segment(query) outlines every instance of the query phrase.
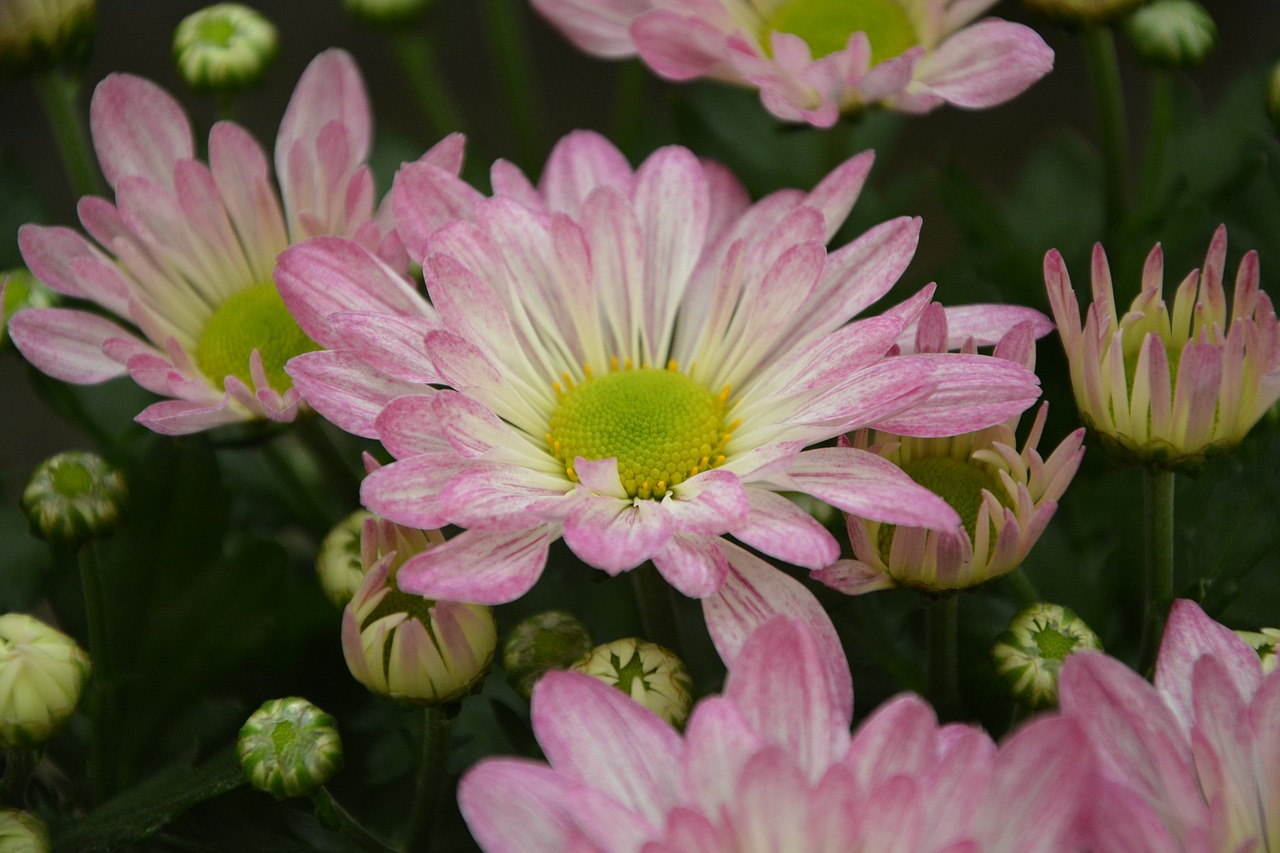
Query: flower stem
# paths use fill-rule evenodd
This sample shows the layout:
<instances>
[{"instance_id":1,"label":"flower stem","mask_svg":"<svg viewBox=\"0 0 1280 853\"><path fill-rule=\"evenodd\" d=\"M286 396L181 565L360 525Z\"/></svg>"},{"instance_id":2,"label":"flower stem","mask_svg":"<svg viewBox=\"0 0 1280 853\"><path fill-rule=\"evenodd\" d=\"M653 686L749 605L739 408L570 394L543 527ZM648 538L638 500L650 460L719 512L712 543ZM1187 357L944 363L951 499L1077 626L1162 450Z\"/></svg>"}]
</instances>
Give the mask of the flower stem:
<instances>
[{"instance_id":1,"label":"flower stem","mask_svg":"<svg viewBox=\"0 0 1280 853\"><path fill-rule=\"evenodd\" d=\"M1020 566L1006 575L1009 584L1012 588L1021 607L1028 607L1042 600L1036 587Z\"/></svg>"},{"instance_id":2,"label":"flower stem","mask_svg":"<svg viewBox=\"0 0 1280 853\"><path fill-rule=\"evenodd\" d=\"M680 657L684 657L683 644L672 589L650 561L630 572L633 589L640 615L643 633L649 641L665 647Z\"/></svg>"},{"instance_id":3,"label":"flower stem","mask_svg":"<svg viewBox=\"0 0 1280 853\"><path fill-rule=\"evenodd\" d=\"M310 794L317 817L322 825L351 839L358 847L371 853L394 853L393 849L381 841L368 830L337 801L325 786L321 786Z\"/></svg>"},{"instance_id":4,"label":"flower stem","mask_svg":"<svg viewBox=\"0 0 1280 853\"><path fill-rule=\"evenodd\" d=\"M646 119L644 111L648 73L637 58L619 64L617 80L610 117L610 138L625 152L632 150L639 144Z\"/></svg>"},{"instance_id":5,"label":"flower stem","mask_svg":"<svg viewBox=\"0 0 1280 853\"><path fill-rule=\"evenodd\" d=\"M958 608L959 596L953 594L930 603L926 611L927 677L927 694L941 720L955 720L960 713L957 645L958 641Z\"/></svg>"},{"instance_id":6,"label":"flower stem","mask_svg":"<svg viewBox=\"0 0 1280 853\"><path fill-rule=\"evenodd\" d=\"M1128 209L1128 142L1123 94L1113 35L1110 29L1104 26L1092 26L1085 30L1085 46L1097 108L1103 155L1106 186L1106 209L1105 230L1108 237L1114 237L1124 226Z\"/></svg>"},{"instance_id":7,"label":"flower stem","mask_svg":"<svg viewBox=\"0 0 1280 853\"><path fill-rule=\"evenodd\" d=\"M1164 623L1173 595L1174 478L1173 472L1144 468L1144 516L1146 583L1145 629L1142 642L1142 659L1145 670L1153 663L1163 630Z\"/></svg>"},{"instance_id":8,"label":"flower stem","mask_svg":"<svg viewBox=\"0 0 1280 853\"><path fill-rule=\"evenodd\" d=\"M521 165L527 169L535 169L544 159L547 137L543 117L537 107L541 102L535 90L536 74L522 16L528 12L518 0L484 0L483 9L491 62L497 70L506 99L506 114L511 121Z\"/></svg>"},{"instance_id":9,"label":"flower stem","mask_svg":"<svg viewBox=\"0 0 1280 853\"><path fill-rule=\"evenodd\" d=\"M411 88L436 135L440 137L455 131L466 132L465 123L443 81L436 58L434 48L425 32L406 31L395 36L393 41L396 54Z\"/></svg>"},{"instance_id":10,"label":"flower stem","mask_svg":"<svg viewBox=\"0 0 1280 853\"><path fill-rule=\"evenodd\" d=\"M93 154L78 108L79 83L55 70L34 78L34 84L74 194L78 198L82 196L100 194L102 189Z\"/></svg>"},{"instance_id":11,"label":"flower stem","mask_svg":"<svg viewBox=\"0 0 1280 853\"><path fill-rule=\"evenodd\" d=\"M4 774L0 784L0 803L11 808L20 808L25 804L27 787L38 758L33 750L20 747L14 747L4 751Z\"/></svg>"},{"instance_id":12,"label":"flower stem","mask_svg":"<svg viewBox=\"0 0 1280 853\"><path fill-rule=\"evenodd\" d=\"M424 709L424 725L422 751L416 777L414 797L407 834L400 848L405 853L430 850L431 839L442 797L448 781L447 763L451 730L454 718L447 706L430 706Z\"/></svg>"},{"instance_id":13,"label":"flower stem","mask_svg":"<svg viewBox=\"0 0 1280 853\"><path fill-rule=\"evenodd\" d=\"M1156 214L1158 202L1157 196L1163 177L1168 146L1173 126L1172 86L1169 72L1158 68L1152 74L1151 107L1147 141L1144 157L1141 190L1141 212L1144 216Z\"/></svg>"},{"instance_id":14,"label":"flower stem","mask_svg":"<svg viewBox=\"0 0 1280 853\"><path fill-rule=\"evenodd\" d=\"M89 635L89 654L93 666L90 741L90 761L91 781L95 803L101 803L113 792L112 775L116 764L107 753L115 731L114 701L115 685L106 612L106 603L96 545L92 540L79 547L78 563Z\"/></svg>"},{"instance_id":15,"label":"flower stem","mask_svg":"<svg viewBox=\"0 0 1280 853\"><path fill-rule=\"evenodd\" d=\"M328 487L343 497L345 503L347 499L358 501L360 485L360 478L356 475L319 418L313 417L303 417L298 419L295 430L299 440L309 453L326 480Z\"/></svg>"}]
</instances>

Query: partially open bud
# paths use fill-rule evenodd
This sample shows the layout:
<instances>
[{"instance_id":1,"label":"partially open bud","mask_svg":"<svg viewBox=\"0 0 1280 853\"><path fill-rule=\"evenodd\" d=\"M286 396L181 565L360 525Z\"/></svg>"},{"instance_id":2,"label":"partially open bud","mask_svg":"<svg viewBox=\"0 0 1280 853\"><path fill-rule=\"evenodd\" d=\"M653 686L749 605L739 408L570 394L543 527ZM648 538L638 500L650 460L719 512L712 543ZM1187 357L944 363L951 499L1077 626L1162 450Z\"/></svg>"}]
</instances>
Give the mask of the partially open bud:
<instances>
[{"instance_id":1,"label":"partially open bud","mask_svg":"<svg viewBox=\"0 0 1280 853\"><path fill-rule=\"evenodd\" d=\"M693 703L691 678L683 662L673 652L659 645L635 638L626 638L598 646L585 657L574 663L571 669L594 677L618 689L678 729L684 727Z\"/></svg>"},{"instance_id":2,"label":"partially open bud","mask_svg":"<svg viewBox=\"0 0 1280 853\"><path fill-rule=\"evenodd\" d=\"M1177 68L1197 67L1215 46L1217 39L1216 25L1206 9L1194 0L1153 0L1129 16L1126 22L1125 31L1138 54L1153 65Z\"/></svg>"},{"instance_id":3,"label":"partially open bud","mask_svg":"<svg viewBox=\"0 0 1280 853\"><path fill-rule=\"evenodd\" d=\"M1256 632L1250 631L1236 631L1235 633L1256 650L1261 658L1263 674L1269 674L1274 671L1280 663L1276 650L1280 647L1280 629L1274 628L1263 628Z\"/></svg>"},{"instance_id":4,"label":"partially open bud","mask_svg":"<svg viewBox=\"0 0 1280 853\"><path fill-rule=\"evenodd\" d=\"M593 646L587 626L571 614L563 611L548 611L525 618L512 629L504 645L503 666L514 689L526 699L530 698L534 684L546 672L553 669L568 669L575 661L586 656Z\"/></svg>"},{"instance_id":5,"label":"partially open bud","mask_svg":"<svg viewBox=\"0 0 1280 853\"><path fill-rule=\"evenodd\" d=\"M90 662L86 653L69 637L27 614L11 613L0 616L0 748L32 747L45 741L73 715L90 672Z\"/></svg>"},{"instance_id":6,"label":"partially open bud","mask_svg":"<svg viewBox=\"0 0 1280 853\"><path fill-rule=\"evenodd\" d=\"M365 576L365 568L361 558L362 551L361 542L365 521L375 517L366 510L358 510L347 517L332 529L322 541L316 561L316 571L320 585L326 596L338 607L344 607L359 588Z\"/></svg>"},{"instance_id":7,"label":"partially open bud","mask_svg":"<svg viewBox=\"0 0 1280 853\"><path fill-rule=\"evenodd\" d=\"M343 0L344 9L353 16L367 23L384 26L401 26L412 22L428 7L430 0Z\"/></svg>"},{"instance_id":8,"label":"partially open bud","mask_svg":"<svg viewBox=\"0 0 1280 853\"><path fill-rule=\"evenodd\" d=\"M0 851L7 853L47 853L51 849L47 829L44 822L37 814L12 809L0 810Z\"/></svg>"},{"instance_id":9,"label":"partially open bud","mask_svg":"<svg viewBox=\"0 0 1280 853\"><path fill-rule=\"evenodd\" d=\"M0 273L0 349L9 343L8 330L9 319L20 310L31 307L51 307L58 302L58 294L40 283L26 268L18 268Z\"/></svg>"},{"instance_id":10,"label":"partially open bud","mask_svg":"<svg viewBox=\"0 0 1280 853\"><path fill-rule=\"evenodd\" d=\"M343 753L335 719L305 699L297 697L268 700L249 717L238 733L237 755L246 777L255 788L272 794L278 799L304 795L328 781L343 765Z\"/></svg>"},{"instance_id":11,"label":"partially open bud","mask_svg":"<svg viewBox=\"0 0 1280 853\"><path fill-rule=\"evenodd\" d=\"M258 84L275 58L277 51L277 35L275 26L256 10L238 3L219 3L200 10L184 18L175 30L173 41L174 60L181 77L194 91L230 94Z\"/></svg>"},{"instance_id":12,"label":"partially open bud","mask_svg":"<svg viewBox=\"0 0 1280 853\"><path fill-rule=\"evenodd\" d=\"M0 0L0 79L16 79L49 70L64 62L76 63L86 55L92 39L97 0Z\"/></svg>"},{"instance_id":13,"label":"partially open bud","mask_svg":"<svg viewBox=\"0 0 1280 853\"><path fill-rule=\"evenodd\" d=\"M126 503L127 491L123 477L119 471L98 456L85 452L72 451L56 455L37 467L23 493L22 503L34 535L47 540L78 543L88 538L106 535L113 530L121 517Z\"/></svg>"},{"instance_id":14,"label":"partially open bud","mask_svg":"<svg viewBox=\"0 0 1280 853\"><path fill-rule=\"evenodd\" d=\"M1102 645L1096 634L1073 611L1057 605L1040 602L1024 609L1013 618L1005 632L1000 635L992 651L997 670L1007 683L1015 700L1033 710L1052 707L1057 704L1058 675L1062 662L1068 654L1083 650L1102 651Z\"/></svg>"}]
</instances>

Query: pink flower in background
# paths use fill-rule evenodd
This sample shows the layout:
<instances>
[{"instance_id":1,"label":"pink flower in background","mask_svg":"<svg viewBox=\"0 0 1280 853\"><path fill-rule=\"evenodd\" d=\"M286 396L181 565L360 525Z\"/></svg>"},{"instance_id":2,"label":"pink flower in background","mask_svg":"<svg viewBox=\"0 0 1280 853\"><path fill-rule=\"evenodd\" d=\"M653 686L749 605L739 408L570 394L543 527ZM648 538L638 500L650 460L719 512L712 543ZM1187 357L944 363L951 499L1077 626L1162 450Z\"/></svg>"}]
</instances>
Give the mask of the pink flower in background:
<instances>
[{"instance_id":1,"label":"pink flower in background","mask_svg":"<svg viewBox=\"0 0 1280 853\"><path fill-rule=\"evenodd\" d=\"M968 108L989 108L1015 97L1052 69L1053 53L1036 33L1025 26L992 18L973 23L995 0L860 0L851 3L828 0L533 0L533 6L581 49L599 57L620 58L638 55L657 75L681 82L705 76L758 88L764 106L780 119L830 127L841 114L876 105L913 113L926 112L946 103Z\"/></svg>"},{"instance_id":2,"label":"pink flower in background","mask_svg":"<svg viewBox=\"0 0 1280 853\"><path fill-rule=\"evenodd\" d=\"M370 146L371 120L367 95L354 61L342 50L329 50L315 58L301 77L281 124L275 150L278 193L263 150L242 127L230 122L216 123L209 136L209 165L196 160L190 123L177 102L153 83L131 75L111 74L96 88L91 107L91 129L102 169L115 192L115 203L89 196L79 202L79 218L97 246L69 228L26 225L18 233L25 262L40 280L67 296L90 301L128 326L95 312L65 308L29 309L10 318L10 334L23 355L43 372L70 383L96 383L127 374L147 389L170 399L147 407L136 420L159 433L185 434L232 422L263 418L287 422L297 415L300 398L282 367L289 357L317 347L296 325L281 302L271 278L277 255L293 242L324 233L350 236L403 271L408 260L393 231L389 211L374 218L374 186L365 161ZM455 136L436 146L423 160L454 171L460 167L462 140Z\"/></svg>"},{"instance_id":3,"label":"pink flower in background","mask_svg":"<svg viewBox=\"0 0 1280 853\"><path fill-rule=\"evenodd\" d=\"M975 355L917 354L886 357L901 332L928 301L932 287L882 315L847 324L891 287L912 257L920 222L906 217L884 223L829 255L823 247L845 219L871 165L870 153L851 159L809 193L783 190L752 205L733 176L680 147L659 149L634 172L614 146L593 133L575 133L557 145L538 189L506 162L493 167L494 198L485 198L445 170L424 163L401 169L392 192L398 227L409 253L422 261L430 305L354 242L313 240L284 253L275 278L301 328L335 351L300 355L288 368L306 399L329 419L355 433L379 439L396 460L366 477L361 499L373 512L422 529L454 524L467 530L408 562L397 577L403 589L436 598L499 604L522 596L542 573L550 544L560 537L583 561L614 575L650 560L679 591L699 599L717 591L730 568L721 538L726 533L771 556L814 569L838 557L838 544L826 530L779 492L804 492L832 505L893 523L950 528L959 522L953 510L887 461L857 448L805 448L854 428L873 425L911 435L945 435L990 426L1026 409L1039 393L1034 374L1014 362ZM449 199L462 218L438 228L439 199Z\"/></svg>"},{"instance_id":4,"label":"pink flower in background","mask_svg":"<svg viewBox=\"0 0 1280 853\"><path fill-rule=\"evenodd\" d=\"M1258 653L1233 632L1212 620L1193 602L1181 599L1173 604L1157 661L1154 686L1120 662L1097 653L1082 652L1064 661L1059 684L1060 709L1084 728L1097 756L1102 782L1091 802L1092 849L1100 853L1163 853L1174 850L1220 853L1267 853L1280 845L1280 670L1264 676Z\"/></svg>"},{"instance_id":5,"label":"pink flower in background","mask_svg":"<svg viewBox=\"0 0 1280 853\"><path fill-rule=\"evenodd\" d=\"M521 759L482 760L459 784L459 806L476 839L488 853L528 853L551 850L599 851L603 853L775 853L780 850L831 853L957 852L1060 853L1077 850L1078 817L1093 765L1078 725L1049 717L1029 724L999 747L980 729L961 725L940 726L928 704L911 694L889 700L850 735L852 695L842 652L821 649L807 622L775 617L753 633L731 665L723 693L696 705L683 737L662 720L613 688L576 673L550 672L534 687L532 726L550 765ZM842 685L831 677L831 659L846 674Z\"/></svg>"}]
</instances>

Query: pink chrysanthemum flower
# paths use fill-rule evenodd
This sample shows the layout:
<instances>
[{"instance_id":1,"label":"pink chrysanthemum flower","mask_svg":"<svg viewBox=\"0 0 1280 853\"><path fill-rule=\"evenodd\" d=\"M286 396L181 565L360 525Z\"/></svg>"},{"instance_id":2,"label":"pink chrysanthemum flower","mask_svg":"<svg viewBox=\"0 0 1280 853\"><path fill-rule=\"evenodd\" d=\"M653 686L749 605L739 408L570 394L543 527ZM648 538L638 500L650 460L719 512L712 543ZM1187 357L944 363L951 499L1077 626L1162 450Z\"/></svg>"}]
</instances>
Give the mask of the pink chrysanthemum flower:
<instances>
[{"instance_id":1,"label":"pink chrysanthemum flower","mask_svg":"<svg viewBox=\"0 0 1280 853\"><path fill-rule=\"evenodd\" d=\"M1054 249L1045 256L1044 273L1051 306L1069 362L1075 399L1082 418L1113 455L1125 460L1173 470L1196 470L1206 458L1234 447L1280 396L1280 330L1270 298L1259 289L1259 264L1255 250L1243 257L1236 278L1229 321L1223 281L1227 242L1225 226L1220 226L1213 236L1202 272L1194 270L1183 279L1170 306L1163 299L1163 252L1158 244L1146 259L1141 292L1124 315L1118 317L1107 260L1100 244L1094 247L1092 270L1093 299L1081 328L1079 308L1062 256Z\"/></svg>"},{"instance_id":2,"label":"pink chrysanthemum flower","mask_svg":"<svg viewBox=\"0 0 1280 853\"><path fill-rule=\"evenodd\" d=\"M1091 651L1070 656L1063 664L1060 679L1060 710L1083 727L1096 754L1102 780L1090 802L1091 849L1097 853L1160 853L1173 850L1200 853L1266 853L1280 848L1280 670L1264 676L1258 654L1235 633L1210 619L1193 601L1179 600L1173 604L1157 661L1154 686L1116 660Z\"/></svg>"},{"instance_id":3,"label":"pink chrysanthemum flower","mask_svg":"<svg viewBox=\"0 0 1280 853\"><path fill-rule=\"evenodd\" d=\"M914 695L890 699L850 735L852 696L843 655L836 650L845 683L832 679L828 658L805 623L777 617L753 633L730 668L723 695L705 699L695 707L683 737L664 721L611 687L576 673L550 672L534 687L532 726L550 765L521 759L486 759L470 771L459 785L459 806L479 845L489 853L567 850L601 853L767 853L884 853L888 851L1014 853L1079 851L1077 822L1093 766L1081 732L1072 721L1048 718L1031 723L999 747L980 729L962 725L939 726L931 707Z\"/></svg>"},{"instance_id":4,"label":"pink chrysanthemum flower","mask_svg":"<svg viewBox=\"0 0 1280 853\"><path fill-rule=\"evenodd\" d=\"M1036 451L1047 417L1047 403L1040 408L1020 452L1015 437L1019 417L975 432L946 437L904 437L885 432L861 430L854 437L853 446L867 448L897 465L919 483L947 500L960 515L964 525L955 532L898 526L847 514L847 527L856 559L838 561L812 575L835 589L853 595L896 586L936 591L968 588L1012 571L1022 563L1056 511L1057 503L1077 471L1083 454L1083 428L1069 435L1046 460ZM997 342L973 337L960 327L948 333L947 317L940 305L933 304L921 315L911 352L943 352L959 344L964 352L975 352L978 345L996 344L994 355L1034 369L1035 339L1053 328L1046 318L1030 309L1004 308L1012 320L1028 315Z\"/></svg>"},{"instance_id":5,"label":"pink chrysanthemum flower","mask_svg":"<svg viewBox=\"0 0 1280 853\"><path fill-rule=\"evenodd\" d=\"M672 586L695 598L716 592L728 568L719 538L726 533L777 558L816 570L837 558L839 546L828 532L779 492L805 492L834 506L893 523L949 528L959 524L955 511L888 462L858 448L804 448L852 429L874 425L911 435L945 435L989 426L1025 409L1038 396L1035 375L1014 362L975 355L919 354L886 357L901 331L927 303L932 288L878 317L845 324L889 289L911 258L920 222L906 217L885 223L828 256L824 246L846 216L872 162L869 152L848 161L809 194L783 190L751 206L737 180L682 148L662 148L633 172L616 148L593 133L576 133L558 144L537 190L507 163L494 166L495 197L486 199L446 171L426 164L402 168L392 189L397 222L406 246L422 263L430 305L356 244L318 239L285 252L275 278L301 327L338 351L301 355L288 368L309 402L338 425L380 441L397 460L365 478L361 500L375 512L409 526L468 528L448 542L414 558L399 572L401 587L430 597L494 603L517 599L540 577L551 542L561 538L586 563L615 575L651 560ZM417 213L448 198L465 217L437 229Z\"/></svg>"},{"instance_id":6,"label":"pink chrysanthemum flower","mask_svg":"<svg viewBox=\"0 0 1280 853\"><path fill-rule=\"evenodd\" d=\"M1053 53L1034 30L995 18L972 23L995 0L753 0L533 0L533 5L583 51L602 57L619 58L637 55L660 76L680 82L704 76L759 88L763 106L780 119L830 127L840 115L875 105L913 113L926 112L946 103L968 108L989 108L1015 97L1052 69Z\"/></svg>"},{"instance_id":7,"label":"pink chrysanthemum flower","mask_svg":"<svg viewBox=\"0 0 1280 853\"><path fill-rule=\"evenodd\" d=\"M296 417L301 399L282 367L291 356L317 347L288 315L271 279L277 255L293 242L324 233L350 236L403 270L408 260L392 228L389 212L375 218L373 179L364 163L370 146L371 124L368 100L356 65L347 53L331 49L313 60L298 83L281 125L275 148L278 194L263 150L240 125L220 121L209 134L209 165L195 159L191 127L179 104L153 83L131 75L111 74L96 88L91 107L91 128L102 169L115 191L115 203L89 196L79 202L80 222L102 249L69 228L26 225L18 233L25 262L40 280L63 294L88 301L129 324L135 332L96 312L65 308L29 309L11 318L10 334L25 357L46 374L73 383L97 383L127 374L145 388L170 399L147 407L136 420L162 434L185 434L240 420L265 419L287 422ZM460 168L462 139L453 136L423 158L447 170Z\"/></svg>"}]
</instances>

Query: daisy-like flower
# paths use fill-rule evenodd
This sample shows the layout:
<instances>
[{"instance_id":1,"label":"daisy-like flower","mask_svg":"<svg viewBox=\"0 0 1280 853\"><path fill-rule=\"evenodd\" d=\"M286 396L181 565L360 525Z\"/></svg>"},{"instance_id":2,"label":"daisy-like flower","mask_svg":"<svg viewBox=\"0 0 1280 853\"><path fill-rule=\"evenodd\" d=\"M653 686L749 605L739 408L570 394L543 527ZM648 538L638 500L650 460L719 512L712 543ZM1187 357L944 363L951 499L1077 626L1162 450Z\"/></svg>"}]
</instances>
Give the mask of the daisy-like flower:
<instances>
[{"instance_id":1,"label":"daisy-like flower","mask_svg":"<svg viewBox=\"0 0 1280 853\"><path fill-rule=\"evenodd\" d=\"M776 853L862 853L958 851L1062 853L1077 850L1076 823L1093 765L1079 728L1069 720L1041 719L1024 728L999 747L980 729L961 725L940 727L931 708L917 696L903 695L887 702L850 735L852 695L842 654L843 686L831 680L828 661L805 623L776 617L752 634L731 667L723 694L697 704L682 737L659 717L605 684L575 673L549 672L533 690L532 727L550 765L519 759L483 760L461 780L458 804L475 838L487 853L569 850L605 853Z\"/></svg>"},{"instance_id":2,"label":"daisy-like flower","mask_svg":"<svg viewBox=\"0 0 1280 853\"><path fill-rule=\"evenodd\" d=\"M374 218L372 177L364 163L370 144L370 106L358 71L348 53L332 49L314 59L299 81L282 122L274 153L281 192L275 190L265 153L243 128L231 122L216 123L209 136L209 165L195 160L191 127L179 104L151 81L127 75L111 75L96 88L91 107L91 129L100 164L115 193L115 203L87 196L78 204L81 223L101 248L69 228L25 225L18 239L26 264L41 281L65 295L89 301L132 328L96 312L67 308L25 309L10 319L10 335L27 360L52 377L79 384L100 382L127 374L145 388L170 399L147 407L136 419L156 432L180 435L246 419L294 420L301 400L282 367L291 356L317 347L289 316L270 278L278 254L293 242L324 233L350 236L403 271L408 261L393 231L389 212ZM461 138L447 138L423 159L456 172L461 163Z\"/></svg>"},{"instance_id":3,"label":"daisy-like flower","mask_svg":"<svg viewBox=\"0 0 1280 853\"><path fill-rule=\"evenodd\" d=\"M922 485L944 498L960 514L964 527L954 530L901 527L847 513L847 526L856 560L841 560L813 574L815 578L850 595L899 586L935 591L965 589L1012 571L1022 563L1052 517L1083 456L1083 428L1069 435L1046 460L1036 451L1048 412L1043 404L1019 453L1015 438L1018 418L971 433L947 437L903 437L880 431L861 431L854 436L854 447L865 447L893 463ZM995 341L975 338L961 328L949 332L945 311L935 303L927 308L917 326L913 347L916 352L943 352L960 342L965 353ZM1027 316L997 342L994 355L1033 368L1035 339L1051 329L1047 319L1030 309L1005 308L1011 321Z\"/></svg>"},{"instance_id":4,"label":"daisy-like flower","mask_svg":"<svg viewBox=\"0 0 1280 853\"><path fill-rule=\"evenodd\" d=\"M1090 651L1072 655L1063 663L1060 679L1060 710L1083 726L1099 762L1101 782L1091 803L1092 850L1098 853L1140 853L1179 850L1213 853L1267 853L1280 843L1280 671L1264 675L1257 652L1233 632L1209 618L1193 601L1179 600L1173 604L1157 660L1154 686L1114 659Z\"/></svg>"},{"instance_id":5,"label":"daisy-like flower","mask_svg":"<svg viewBox=\"0 0 1280 853\"><path fill-rule=\"evenodd\" d=\"M1025 26L992 18L972 23L995 0L752 0L533 0L533 6L581 49L599 57L620 58L638 55L657 75L677 81L708 77L758 88L763 106L780 119L830 127L840 115L876 105L913 113L926 112L946 103L968 108L989 108L1015 97L1052 69L1053 53L1036 33Z\"/></svg>"},{"instance_id":6,"label":"daisy-like flower","mask_svg":"<svg viewBox=\"0 0 1280 853\"><path fill-rule=\"evenodd\" d=\"M1070 367L1074 395L1082 420L1097 434L1105 449L1117 458L1169 470L1196 470L1208 458L1234 447L1280 396L1280 330L1270 298L1259 289L1259 262L1254 250L1243 256L1236 277L1229 321L1223 281L1227 242L1225 226L1220 226L1213 236L1202 272L1193 269L1178 286L1171 309L1163 298L1163 252L1158 243L1146 259L1141 292L1123 316L1117 314L1109 268L1101 245L1094 246L1092 269L1093 299L1081 328L1079 307L1062 256L1054 249L1045 256L1044 270L1049 299Z\"/></svg>"},{"instance_id":7,"label":"daisy-like flower","mask_svg":"<svg viewBox=\"0 0 1280 853\"><path fill-rule=\"evenodd\" d=\"M959 524L955 511L888 462L859 448L804 448L852 429L872 425L911 435L946 435L989 426L1025 409L1038 394L1034 374L1008 359L934 353L887 356L899 334L928 301L932 287L882 316L845 323L886 292L910 260L920 222L906 217L883 224L828 256L824 245L845 218L871 164L870 153L851 159L808 194L784 190L751 206L737 180L682 148L660 149L634 173L616 149L598 135L577 132L557 145L538 189L507 163L494 166L495 197L486 199L447 172L429 164L402 168L392 192L398 226L410 252L421 259L431 306L353 242L314 240L285 252L275 278L290 309L310 335L339 341L335 352L305 354L288 367L309 402L336 424L380 441L397 460L365 478L361 499L373 512L422 529L454 524L467 531L408 561L399 574L401 588L431 597L497 604L523 595L542 573L550 543L561 537L583 561L614 575L651 560L672 585L693 598L715 593L729 568L719 538L725 533L780 559L816 570L839 556L835 538L778 491L808 493L838 508L897 524L951 528ZM419 215L423 199L451 198L463 218L436 229Z\"/></svg>"}]
</instances>

